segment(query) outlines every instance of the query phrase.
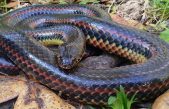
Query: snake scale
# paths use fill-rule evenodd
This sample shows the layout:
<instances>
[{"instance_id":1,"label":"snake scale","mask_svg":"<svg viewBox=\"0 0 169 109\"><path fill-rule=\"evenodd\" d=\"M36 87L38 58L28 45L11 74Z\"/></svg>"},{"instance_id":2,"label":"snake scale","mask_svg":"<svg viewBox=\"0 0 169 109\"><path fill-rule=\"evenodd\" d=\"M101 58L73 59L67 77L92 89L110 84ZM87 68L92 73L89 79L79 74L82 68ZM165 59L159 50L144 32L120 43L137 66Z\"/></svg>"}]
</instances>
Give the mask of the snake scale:
<instances>
[{"instance_id":1,"label":"snake scale","mask_svg":"<svg viewBox=\"0 0 169 109\"><path fill-rule=\"evenodd\" d=\"M52 89L60 96L77 102L98 105L106 105L108 98L116 93L115 89L123 86L127 94L130 96L137 92L136 97L141 101L152 99L158 96L169 88L169 45L153 35L149 33L132 28L121 25L110 20L110 17L102 10L91 6L68 4L70 5L33 5L10 12L2 16L0 20L0 54L5 56L8 59L5 63L5 60L1 59L0 69L1 73L5 68L5 71L12 69L13 71L17 71L17 67L26 73L26 74L31 75L43 84ZM49 33L55 34L54 30L58 31L57 32L57 37L63 37L64 33L63 31L73 36L78 34L82 36L81 30L84 34L85 40L83 38L76 40L73 44L78 46L76 50L83 52L83 47L85 43L99 48L109 53L112 53L128 59L134 62L135 64L112 68L106 69L87 69L79 71L76 71L72 73L59 67L55 60L56 57L54 52L46 47L41 45L37 40L39 37L42 38L45 31ZM30 33L37 37L35 38L29 37ZM59 31L63 32L63 35L58 35ZM73 25L75 30L76 31L71 32ZM42 37L37 35L34 33L42 34ZM66 64L70 62L65 61ZM75 50L72 54L77 51Z\"/></svg>"}]
</instances>

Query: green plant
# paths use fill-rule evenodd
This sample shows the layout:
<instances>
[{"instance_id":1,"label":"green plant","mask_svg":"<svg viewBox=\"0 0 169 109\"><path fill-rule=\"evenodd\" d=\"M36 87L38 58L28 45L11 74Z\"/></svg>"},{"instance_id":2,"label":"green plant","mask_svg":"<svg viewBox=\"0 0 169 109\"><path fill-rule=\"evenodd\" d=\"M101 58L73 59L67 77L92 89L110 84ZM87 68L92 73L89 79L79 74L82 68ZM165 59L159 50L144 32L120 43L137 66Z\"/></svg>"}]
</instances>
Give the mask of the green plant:
<instances>
[{"instance_id":1,"label":"green plant","mask_svg":"<svg viewBox=\"0 0 169 109\"><path fill-rule=\"evenodd\" d=\"M113 14L115 14L117 10L117 5L116 7L113 3L109 6L108 11L108 13Z\"/></svg>"},{"instance_id":2,"label":"green plant","mask_svg":"<svg viewBox=\"0 0 169 109\"><path fill-rule=\"evenodd\" d=\"M84 4L93 3L94 4L99 3L99 0L82 0L78 3L80 4Z\"/></svg>"},{"instance_id":3,"label":"green plant","mask_svg":"<svg viewBox=\"0 0 169 109\"><path fill-rule=\"evenodd\" d=\"M164 29L165 28L164 25L165 25L164 23L166 22L163 22L169 18L169 0L149 0L150 8L149 7L147 11L149 18L150 16L150 20L153 22L155 22L155 24L151 24L150 26L152 26L155 30L160 31Z\"/></svg>"},{"instance_id":4,"label":"green plant","mask_svg":"<svg viewBox=\"0 0 169 109\"><path fill-rule=\"evenodd\" d=\"M4 6L7 4L7 0L4 0L0 2L0 9L1 7L3 11L6 12L7 12L7 7Z\"/></svg>"},{"instance_id":5,"label":"green plant","mask_svg":"<svg viewBox=\"0 0 169 109\"><path fill-rule=\"evenodd\" d=\"M160 22L160 20L163 21L169 18L169 0L150 0L150 4L152 4L153 9L154 7L154 12L156 13L153 13L157 15L155 15L156 17L154 18L159 19L157 18L161 19L157 22Z\"/></svg>"},{"instance_id":6,"label":"green plant","mask_svg":"<svg viewBox=\"0 0 169 109\"><path fill-rule=\"evenodd\" d=\"M127 94L125 92L123 87L121 85L119 90L114 89L116 90L116 96L110 96L108 100L108 106L106 107L102 107L102 109L131 109L131 105L135 102L135 97L136 93L130 98L132 99L128 99ZM94 108L90 106L90 109L96 109Z\"/></svg>"},{"instance_id":7,"label":"green plant","mask_svg":"<svg viewBox=\"0 0 169 109\"><path fill-rule=\"evenodd\" d=\"M59 0L59 4L66 4L68 3L64 0Z\"/></svg>"},{"instance_id":8,"label":"green plant","mask_svg":"<svg viewBox=\"0 0 169 109\"><path fill-rule=\"evenodd\" d=\"M130 98L132 99L128 99L127 94L126 95L124 89L121 85L120 87L120 90L116 90L116 97L112 96L108 99L108 107L110 107L112 109L131 109L132 102L133 104L135 101L135 95L137 94L135 94Z\"/></svg>"},{"instance_id":9,"label":"green plant","mask_svg":"<svg viewBox=\"0 0 169 109\"><path fill-rule=\"evenodd\" d=\"M165 30L160 33L160 38L167 42L168 44L169 42L169 28L166 28Z\"/></svg>"}]
</instances>

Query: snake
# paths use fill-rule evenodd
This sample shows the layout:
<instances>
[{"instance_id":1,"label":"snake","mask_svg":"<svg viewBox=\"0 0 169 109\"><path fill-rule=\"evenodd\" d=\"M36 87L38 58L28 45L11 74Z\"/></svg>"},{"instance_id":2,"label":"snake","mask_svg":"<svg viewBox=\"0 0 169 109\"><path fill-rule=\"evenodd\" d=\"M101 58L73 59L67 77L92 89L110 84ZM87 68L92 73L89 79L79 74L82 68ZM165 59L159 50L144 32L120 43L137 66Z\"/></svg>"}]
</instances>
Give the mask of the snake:
<instances>
[{"instance_id":1,"label":"snake","mask_svg":"<svg viewBox=\"0 0 169 109\"><path fill-rule=\"evenodd\" d=\"M169 45L155 35L147 32L119 24L111 20L109 15L101 9L93 6L71 4L63 5L49 4L47 5L34 5L14 10L4 15L0 19L0 54L6 58L0 60L0 71L3 72L3 68L6 69L4 72L11 68L14 71L21 70L27 74L32 76L37 79L40 83L45 85L56 92L60 97L80 103L96 105L107 105L108 98L116 94L116 89L123 85L126 94L131 97L136 92L136 96L139 101L146 101L157 97L169 88ZM114 54L127 59L133 62L133 64L113 68L99 69L76 69L76 64L73 68L73 72L69 69L62 68L60 64L70 65L75 61L79 63L85 48L85 44L91 45L104 51L111 54ZM66 56L61 59L67 61L59 63L56 50L56 52L47 47L45 42L46 38L49 42L50 37L52 40L56 40L61 44L60 51L61 57ZM73 46L66 48L68 44L73 45ZM70 59L64 59L68 57L74 57ZM53 35L45 35L50 33ZM70 36L70 40L66 39ZM80 56L77 59L76 56ZM63 43L66 42L66 45Z\"/></svg>"}]
</instances>

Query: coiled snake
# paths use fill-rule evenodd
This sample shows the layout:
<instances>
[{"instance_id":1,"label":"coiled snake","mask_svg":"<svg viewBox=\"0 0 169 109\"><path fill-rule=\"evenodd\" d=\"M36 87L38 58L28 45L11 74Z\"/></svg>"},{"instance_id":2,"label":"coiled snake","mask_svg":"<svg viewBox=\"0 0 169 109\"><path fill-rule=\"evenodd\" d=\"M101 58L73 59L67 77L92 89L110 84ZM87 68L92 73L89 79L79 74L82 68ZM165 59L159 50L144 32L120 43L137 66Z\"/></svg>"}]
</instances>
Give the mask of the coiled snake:
<instances>
[{"instance_id":1,"label":"coiled snake","mask_svg":"<svg viewBox=\"0 0 169 109\"><path fill-rule=\"evenodd\" d=\"M0 51L2 55L4 55L19 68L26 73L33 76L43 84L54 90L59 95L78 102L99 105L106 105L109 96L116 94L114 89L122 85L129 96L137 92L137 98L140 100L148 100L156 97L169 88L169 45L163 41L149 33L124 26L111 21L109 16L101 10L94 7L81 5L35 5L15 10L6 14L0 19ZM135 64L119 67L107 69L87 69L84 71L70 73L69 70L64 70L64 68L70 69L73 66L79 61L84 51L85 43L92 45L110 53L113 53L135 62ZM51 37L56 41L62 45L59 47L59 51L57 55L46 47L41 45L40 42L47 46L45 39L52 43ZM0 72L11 68L16 71L13 64L8 63L0 65Z\"/></svg>"}]
</instances>

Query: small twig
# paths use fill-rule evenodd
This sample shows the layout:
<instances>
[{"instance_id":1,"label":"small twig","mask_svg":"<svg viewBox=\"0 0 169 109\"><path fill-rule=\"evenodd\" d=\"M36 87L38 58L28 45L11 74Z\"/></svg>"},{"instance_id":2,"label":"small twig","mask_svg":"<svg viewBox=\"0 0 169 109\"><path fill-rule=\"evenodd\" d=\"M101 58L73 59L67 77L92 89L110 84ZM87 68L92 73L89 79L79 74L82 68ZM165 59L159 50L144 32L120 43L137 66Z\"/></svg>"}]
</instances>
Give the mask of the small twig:
<instances>
[{"instance_id":1,"label":"small twig","mask_svg":"<svg viewBox=\"0 0 169 109\"><path fill-rule=\"evenodd\" d=\"M111 4L108 8L108 12L109 14L114 4L112 1Z\"/></svg>"}]
</instances>

